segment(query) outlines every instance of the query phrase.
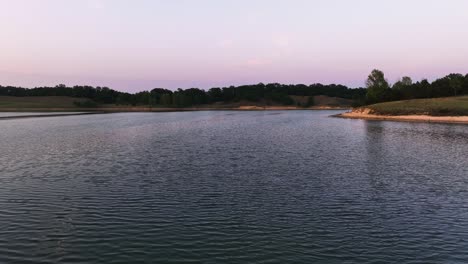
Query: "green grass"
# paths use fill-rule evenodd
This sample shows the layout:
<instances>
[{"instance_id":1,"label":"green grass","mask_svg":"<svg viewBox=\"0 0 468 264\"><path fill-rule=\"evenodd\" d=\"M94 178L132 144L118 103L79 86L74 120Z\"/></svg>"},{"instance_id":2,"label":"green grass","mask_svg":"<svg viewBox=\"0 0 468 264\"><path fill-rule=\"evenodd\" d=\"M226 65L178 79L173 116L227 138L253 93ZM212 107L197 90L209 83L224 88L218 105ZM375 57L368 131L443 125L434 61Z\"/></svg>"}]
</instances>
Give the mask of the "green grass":
<instances>
[{"instance_id":1,"label":"green grass","mask_svg":"<svg viewBox=\"0 0 468 264\"><path fill-rule=\"evenodd\" d=\"M444 116L468 116L468 96L462 96L460 97L437 98L429 99L420 99L400 101L381 103L367 106L365 107L372 110L374 114L389 115L421 115Z\"/></svg>"},{"instance_id":2,"label":"green grass","mask_svg":"<svg viewBox=\"0 0 468 264\"><path fill-rule=\"evenodd\" d=\"M87 99L62 96L49 96L27 97L0 96L0 110L8 108L9 109L34 108L78 108L74 103L76 101L82 102L87 100Z\"/></svg>"}]
</instances>

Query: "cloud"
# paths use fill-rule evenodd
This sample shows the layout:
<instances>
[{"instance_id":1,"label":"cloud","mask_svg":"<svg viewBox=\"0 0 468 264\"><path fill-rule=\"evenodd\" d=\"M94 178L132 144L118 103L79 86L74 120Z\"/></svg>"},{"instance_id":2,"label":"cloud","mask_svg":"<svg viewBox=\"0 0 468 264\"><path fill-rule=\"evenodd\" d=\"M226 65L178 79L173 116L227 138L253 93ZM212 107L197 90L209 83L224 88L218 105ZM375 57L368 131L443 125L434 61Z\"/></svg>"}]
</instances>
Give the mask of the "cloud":
<instances>
[{"instance_id":1,"label":"cloud","mask_svg":"<svg viewBox=\"0 0 468 264\"><path fill-rule=\"evenodd\" d=\"M88 0L87 3L88 7L91 9L99 10L104 9L105 5L104 5L103 1L99 0Z\"/></svg>"},{"instance_id":2,"label":"cloud","mask_svg":"<svg viewBox=\"0 0 468 264\"><path fill-rule=\"evenodd\" d=\"M288 48L290 45L290 37L286 35L277 35L273 37L273 43L276 47L281 48Z\"/></svg>"},{"instance_id":3,"label":"cloud","mask_svg":"<svg viewBox=\"0 0 468 264\"><path fill-rule=\"evenodd\" d=\"M231 39L224 39L220 40L217 44L218 47L225 48L229 48L233 46L234 45L234 41Z\"/></svg>"},{"instance_id":4,"label":"cloud","mask_svg":"<svg viewBox=\"0 0 468 264\"><path fill-rule=\"evenodd\" d=\"M253 59L249 59L246 61L246 65L249 66L253 67L269 65L272 64L272 61L268 59L258 58L251 58Z\"/></svg>"}]
</instances>

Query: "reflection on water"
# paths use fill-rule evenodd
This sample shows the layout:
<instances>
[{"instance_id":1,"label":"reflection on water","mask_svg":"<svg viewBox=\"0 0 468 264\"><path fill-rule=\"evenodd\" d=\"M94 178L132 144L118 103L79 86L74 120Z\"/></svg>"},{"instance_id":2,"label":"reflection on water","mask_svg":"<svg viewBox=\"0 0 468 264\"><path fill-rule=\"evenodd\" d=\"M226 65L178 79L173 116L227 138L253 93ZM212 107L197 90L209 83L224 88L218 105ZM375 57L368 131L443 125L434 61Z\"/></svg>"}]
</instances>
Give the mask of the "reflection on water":
<instances>
[{"instance_id":1,"label":"reflection on water","mask_svg":"<svg viewBox=\"0 0 468 264\"><path fill-rule=\"evenodd\" d=\"M139 113L8 120L0 121L0 263L161 263L185 262L206 263L245 263L258 262L281 263L360 263L387 262L462 263L468 261L468 177L468 128L462 125L419 124L350 120L328 118L334 111L277 111L273 112L217 112Z\"/></svg>"}]
</instances>

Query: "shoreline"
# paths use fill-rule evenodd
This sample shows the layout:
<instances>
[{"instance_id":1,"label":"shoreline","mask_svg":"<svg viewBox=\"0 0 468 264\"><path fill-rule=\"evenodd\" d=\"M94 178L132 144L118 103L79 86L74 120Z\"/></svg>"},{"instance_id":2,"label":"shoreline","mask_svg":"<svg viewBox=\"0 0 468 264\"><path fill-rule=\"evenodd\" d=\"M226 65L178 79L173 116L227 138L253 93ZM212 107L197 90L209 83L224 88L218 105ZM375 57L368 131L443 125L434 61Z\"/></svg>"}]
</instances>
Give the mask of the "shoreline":
<instances>
[{"instance_id":1,"label":"shoreline","mask_svg":"<svg viewBox=\"0 0 468 264\"><path fill-rule=\"evenodd\" d=\"M350 119L357 119L379 121L409 122L430 123L462 124L468 125L468 116L441 116L419 115L394 115L396 116L385 115L371 114L369 109L363 109L359 110L355 110L337 115L333 115L333 117L343 118Z\"/></svg>"},{"instance_id":2,"label":"shoreline","mask_svg":"<svg viewBox=\"0 0 468 264\"><path fill-rule=\"evenodd\" d=\"M0 120L22 119L25 118L34 118L51 117L70 116L88 115L99 114L104 114L104 112L91 112L71 113L65 113L61 114L60 112L57 112L57 114L39 114L41 113L35 114L31 112L31 115L26 115L6 116L0 116ZM20 112L11 112L14 113L22 113ZM1 114L1 110L0 112Z\"/></svg>"},{"instance_id":3,"label":"shoreline","mask_svg":"<svg viewBox=\"0 0 468 264\"><path fill-rule=\"evenodd\" d=\"M168 112L191 111L257 111L280 110L348 110L352 107L340 107L320 106L303 108L305 107L287 106L253 106L245 105L247 106L231 107L190 107L184 108L154 107L108 107L86 108L0 108L0 112L48 112L99 112L103 113L122 112Z\"/></svg>"},{"instance_id":4,"label":"shoreline","mask_svg":"<svg viewBox=\"0 0 468 264\"><path fill-rule=\"evenodd\" d=\"M290 106L269 106L265 107L255 106L241 106L236 108L210 107L171 108L162 108L140 107L120 107L98 108L0 108L0 113L29 113L31 114L23 115L0 116L0 120L5 120L29 118L56 117L65 116L74 116L100 114L123 113L153 113L176 112L207 111L279 111L302 110L306 111L335 110L348 110L351 108L341 107L334 107L322 106L305 108Z\"/></svg>"}]
</instances>

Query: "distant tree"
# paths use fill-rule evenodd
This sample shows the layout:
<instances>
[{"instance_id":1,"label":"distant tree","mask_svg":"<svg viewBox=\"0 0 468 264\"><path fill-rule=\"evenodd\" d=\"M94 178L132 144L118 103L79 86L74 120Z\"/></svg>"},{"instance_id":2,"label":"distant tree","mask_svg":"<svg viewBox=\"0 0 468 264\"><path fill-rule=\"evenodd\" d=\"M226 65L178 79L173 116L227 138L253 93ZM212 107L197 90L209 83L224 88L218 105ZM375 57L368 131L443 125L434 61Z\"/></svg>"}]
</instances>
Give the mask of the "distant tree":
<instances>
[{"instance_id":1,"label":"distant tree","mask_svg":"<svg viewBox=\"0 0 468 264\"><path fill-rule=\"evenodd\" d=\"M401 81L402 85L407 86L411 86L413 83L412 79L411 78L411 77L406 76L402 78Z\"/></svg>"},{"instance_id":2,"label":"distant tree","mask_svg":"<svg viewBox=\"0 0 468 264\"><path fill-rule=\"evenodd\" d=\"M454 97L455 95L456 97L458 93L461 92L463 85L464 80L464 76L461 74L451 74L445 77L448 78L450 87L452 89Z\"/></svg>"},{"instance_id":3,"label":"distant tree","mask_svg":"<svg viewBox=\"0 0 468 264\"><path fill-rule=\"evenodd\" d=\"M167 93L166 94L162 94L161 97L160 104L166 106L170 106L172 103L172 98L171 94Z\"/></svg>"},{"instance_id":4,"label":"distant tree","mask_svg":"<svg viewBox=\"0 0 468 264\"><path fill-rule=\"evenodd\" d=\"M387 80L386 80L383 72L379 70L375 69L374 69L368 77L367 81L366 82L367 92L366 96L369 103L374 103L382 101L386 92L387 89L389 89L389 84Z\"/></svg>"},{"instance_id":5,"label":"distant tree","mask_svg":"<svg viewBox=\"0 0 468 264\"><path fill-rule=\"evenodd\" d=\"M386 94L390 94L390 100L400 100L402 99L404 95L413 84L413 82L411 78L406 76L399 80L394 84L393 85L391 91L390 91Z\"/></svg>"},{"instance_id":6,"label":"distant tree","mask_svg":"<svg viewBox=\"0 0 468 264\"><path fill-rule=\"evenodd\" d=\"M216 88L218 87L209 89L208 94L208 95L210 102L216 102L223 101L223 93L221 88Z\"/></svg>"},{"instance_id":7,"label":"distant tree","mask_svg":"<svg viewBox=\"0 0 468 264\"><path fill-rule=\"evenodd\" d=\"M463 86L463 94L468 94L468 74L466 74L464 79Z\"/></svg>"},{"instance_id":8,"label":"distant tree","mask_svg":"<svg viewBox=\"0 0 468 264\"><path fill-rule=\"evenodd\" d=\"M410 86L410 87L414 88L409 92L412 92L415 96L417 98L428 98L432 97L432 87L428 80L426 79L424 79L414 85Z\"/></svg>"},{"instance_id":9,"label":"distant tree","mask_svg":"<svg viewBox=\"0 0 468 264\"><path fill-rule=\"evenodd\" d=\"M405 87L411 86L413 83L411 78L406 76L400 80L395 83L392 87L392 89L399 90L403 89Z\"/></svg>"}]
</instances>

